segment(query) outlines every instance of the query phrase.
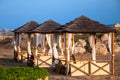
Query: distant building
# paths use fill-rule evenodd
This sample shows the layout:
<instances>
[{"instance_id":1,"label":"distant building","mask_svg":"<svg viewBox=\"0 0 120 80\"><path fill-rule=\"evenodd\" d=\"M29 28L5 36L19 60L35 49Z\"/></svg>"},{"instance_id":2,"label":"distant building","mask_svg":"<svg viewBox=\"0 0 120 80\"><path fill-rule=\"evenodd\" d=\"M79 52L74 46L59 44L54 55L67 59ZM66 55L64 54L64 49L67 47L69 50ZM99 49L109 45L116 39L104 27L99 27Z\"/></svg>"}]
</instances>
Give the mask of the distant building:
<instances>
[{"instance_id":1,"label":"distant building","mask_svg":"<svg viewBox=\"0 0 120 80\"><path fill-rule=\"evenodd\" d=\"M118 22L116 25L115 23L115 28L120 28L120 24Z\"/></svg>"},{"instance_id":2,"label":"distant building","mask_svg":"<svg viewBox=\"0 0 120 80\"><path fill-rule=\"evenodd\" d=\"M4 29L0 32L0 41L5 39L8 38L12 38L13 33L12 30L8 30Z\"/></svg>"}]
</instances>

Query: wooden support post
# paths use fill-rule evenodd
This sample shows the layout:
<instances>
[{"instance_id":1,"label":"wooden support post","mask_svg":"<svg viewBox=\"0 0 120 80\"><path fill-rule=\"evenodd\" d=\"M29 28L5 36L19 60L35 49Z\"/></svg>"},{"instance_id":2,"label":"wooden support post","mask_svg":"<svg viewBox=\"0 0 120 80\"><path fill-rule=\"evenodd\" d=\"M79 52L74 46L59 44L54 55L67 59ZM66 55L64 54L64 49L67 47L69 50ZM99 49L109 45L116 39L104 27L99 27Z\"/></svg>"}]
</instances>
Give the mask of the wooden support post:
<instances>
[{"instance_id":1,"label":"wooden support post","mask_svg":"<svg viewBox=\"0 0 120 80\"><path fill-rule=\"evenodd\" d=\"M20 62L21 61L20 57L21 59L21 51L20 46L17 46L17 62Z\"/></svg>"},{"instance_id":2,"label":"wooden support post","mask_svg":"<svg viewBox=\"0 0 120 80\"><path fill-rule=\"evenodd\" d=\"M51 32L50 37L50 43L51 41L50 46L51 44L50 49L52 50L52 51L51 50L51 54L52 56L52 52L53 51L52 49L53 45L52 40L52 36L53 34Z\"/></svg>"},{"instance_id":3,"label":"wooden support post","mask_svg":"<svg viewBox=\"0 0 120 80\"><path fill-rule=\"evenodd\" d=\"M94 47L93 50L94 48L94 62L96 62L96 35L95 33L93 39L94 37L94 45L93 43Z\"/></svg>"},{"instance_id":4,"label":"wooden support post","mask_svg":"<svg viewBox=\"0 0 120 80\"><path fill-rule=\"evenodd\" d=\"M68 33L65 33L65 49L66 61L66 74L67 76L69 72L69 68L68 57Z\"/></svg>"},{"instance_id":5,"label":"wooden support post","mask_svg":"<svg viewBox=\"0 0 120 80\"><path fill-rule=\"evenodd\" d=\"M46 47L47 43L46 38L46 34L44 34L44 43L45 51L44 55L48 55L46 51Z\"/></svg>"},{"instance_id":6,"label":"wooden support post","mask_svg":"<svg viewBox=\"0 0 120 80\"><path fill-rule=\"evenodd\" d=\"M96 34L94 34L94 39L95 43L94 41L95 47L95 63L97 59L96 50Z\"/></svg>"},{"instance_id":7,"label":"wooden support post","mask_svg":"<svg viewBox=\"0 0 120 80\"><path fill-rule=\"evenodd\" d=\"M53 41L52 40L54 40L52 38L53 37L53 34L51 34L51 47L52 47L52 66L54 64L54 61L55 59L54 59L54 55L53 55ZM53 66L52 67L53 67Z\"/></svg>"},{"instance_id":8,"label":"wooden support post","mask_svg":"<svg viewBox=\"0 0 120 80\"><path fill-rule=\"evenodd\" d=\"M91 59L89 62L89 76L91 76Z\"/></svg>"},{"instance_id":9,"label":"wooden support post","mask_svg":"<svg viewBox=\"0 0 120 80\"><path fill-rule=\"evenodd\" d=\"M15 32L13 36L13 40L14 52L14 60L17 61L17 51L16 38L16 34Z\"/></svg>"},{"instance_id":10,"label":"wooden support post","mask_svg":"<svg viewBox=\"0 0 120 80\"><path fill-rule=\"evenodd\" d=\"M53 36L52 32L50 35L51 43L51 47L53 47L53 46L52 43L53 45L52 40L52 34Z\"/></svg>"},{"instance_id":11,"label":"wooden support post","mask_svg":"<svg viewBox=\"0 0 120 80\"><path fill-rule=\"evenodd\" d=\"M115 71L114 62L114 55L115 57L114 52L114 32L112 32L112 74L113 76Z\"/></svg>"},{"instance_id":12,"label":"wooden support post","mask_svg":"<svg viewBox=\"0 0 120 80\"><path fill-rule=\"evenodd\" d=\"M30 59L32 55L31 50L31 34L28 34L27 45L27 61L28 65L31 65L30 61L31 63Z\"/></svg>"},{"instance_id":13,"label":"wooden support post","mask_svg":"<svg viewBox=\"0 0 120 80\"><path fill-rule=\"evenodd\" d=\"M74 34L72 32L72 47L74 44Z\"/></svg>"},{"instance_id":14,"label":"wooden support post","mask_svg":"<svg viewBox=\"0 0 120 80\"><path fill-rule=\"evenodd\" d=\"M17 33L17 62L20 62L21 60L21 54L20 41L20 37L21 37L19 33Z\"/></svg>"},{"instance_id":15,"label":"wooden support post","mask_svg":"<svg viewBox=\"0 0 120 80\"><path fill-rule=\"evenodd\" d=\"M37 37L37 33L35 33L34 36L35 41L34 42L34 54L33 52L34 60L33 61L35 66L37 66L37 45L36 47L37 43L36 45Z\"/></svg>"},{"instance_id":16,"label":"wooden support post","mask_svg":"<svg viewBox=\"0 0 120 80\"><path fill-rule=\"evenodd\" d=\"M65 35L61 34L62 38L61 36L62 44L63 55L65 55L64 52L65 51L64 48L65 50L64 43L64 36Z\"/></svg>"},{"instance_id":17,"label":"wooden support post","mask_svg":"<svg viewBox=\"0 0 120 80\"><path fill-rule=\"evenodd\" d=\"M51 43L49 44L51 44L52 52L52 64L54 62L54 58L53 51L53 46L52 35L54 34L50 34Z\"/></svg>"},{"instance_id":18,"label":"wooden support post","mask_svg":"<svg viewBox=\"0 0 120 80\"><path fill-rule=\"evenodd\" d=\"M74 53L73 49L74 50L73 48L74 44L74 33L72 33L72 60L73 58L74 63L76 63L76 60L74 54L73 53Z\"/></svg>"},{"instance_id":19,"label":"wooden support post","mask_svg":"<svg viewBox=\"0 0 120 80\"><path fill-rule=\"evenodd\" d=\"M96 48L96 41L97 37L96 39L96 34L94 34L95 46Z\"/></svg>"}]
</instances>

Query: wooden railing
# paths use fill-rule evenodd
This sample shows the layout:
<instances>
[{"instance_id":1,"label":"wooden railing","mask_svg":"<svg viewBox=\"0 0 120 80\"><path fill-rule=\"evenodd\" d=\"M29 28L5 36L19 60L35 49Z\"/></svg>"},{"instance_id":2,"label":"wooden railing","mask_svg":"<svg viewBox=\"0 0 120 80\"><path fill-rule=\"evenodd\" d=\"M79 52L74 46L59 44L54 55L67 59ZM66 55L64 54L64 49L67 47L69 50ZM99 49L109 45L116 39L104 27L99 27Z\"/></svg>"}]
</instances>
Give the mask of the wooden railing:
<instances>
[{"instance_id":1,"label":"wooden railing","mask_svg":"<svg viewBox=\"0 0 120 80\"><path fill-rule=\"evenodd\" d=\"M52 56L39 56L41 57L37 57L37 66L40 67L52 67Z\"/></svg>"},{"instance_id":2,"label":"wooden railing","mask_svg":"<svg viewBox=\"0 0 120 80\"><path fill-rule=\"evenodd\" d=\"M70 60L72 61L68 61L68 63L70 67L70 75L73 76L88 75L88 76L95 75L112 75L112 68L113 70L112 65L112 61L110 60L95 60L97 61L89 60L80 60L82 61L78 60L74 61ZM66 61L64 60L58 60L61 61L63 64L63 61L65 65Z\"/></svg>"}]
</instances>

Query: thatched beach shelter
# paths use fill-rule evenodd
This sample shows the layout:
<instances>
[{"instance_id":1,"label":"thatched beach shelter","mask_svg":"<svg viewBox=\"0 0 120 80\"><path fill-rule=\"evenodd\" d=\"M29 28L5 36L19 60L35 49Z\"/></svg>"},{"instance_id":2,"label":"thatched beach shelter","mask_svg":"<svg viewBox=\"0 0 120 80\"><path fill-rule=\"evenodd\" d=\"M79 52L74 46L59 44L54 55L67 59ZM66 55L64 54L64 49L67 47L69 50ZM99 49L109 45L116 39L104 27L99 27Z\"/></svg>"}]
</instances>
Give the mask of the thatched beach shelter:
<instances>
[{"instance_id":1,"label":"thatched beach shelter","mask_svg":"<svg viewBox=\"0 0 120 80\"><path fill-rule=\"evenodd\" d=\"M39 24L38 23L34 21L29 21L31 22L28 22L20 27L19 27L13 31L16 33L29 33L30 32L39 26Z\"/></svg>"},{"instance_id":2,"label":"thatched beach shelter","mask_svg":"<svg viewBox=\"0 0 120 80\"><path fill-rule=\"evenodd\" d=\"M61 27L60 26L60 29L58 28L57 27L56 31L53 32L61 32L76 33L105 33L114 32L115 30L111 27L107 27L107 26L96 21L90 19L84 16L79 16L81 17L77 18L74 20L68 23L67 23ZM61 29L61 28L65 28L63 29Z\"/></svg>"},{"instance_id":3,"label":"thatched beach shelter","mask_svg":"<svg viewBox=\"0 0 120 80\"><path fill-rule=\"evenodd\" d=\"M75 74L75 76L82 75L105 75L103 74L112 75L110 74L114 75L114 34L115 30L111 27L107 27L107 26L96 21L84 16L79 16L81 17L77 18L74 20L58 28L53 32L58 33L63 33L65 38L65 50L66 60L65 60L67 68L66 66L66 75L70 74L69 73L74 76ZM76 59L76 64L72 63L75 61L71 61L70 58L70 54L71 54L69 50L70 50L70 44L72 43L71 38L72 40L72 35L70 34L78 34L76 33L89 34L89 43L92 50L91 52L92 54L92 60L82 61L81 62L82 63L78 63L81 61L77 61ZM109 37L108 42L108 47L110 55L110 60L105 60L107 61L101 60L100 59L100 64L96 58L96 34L98 33L108 33ZM74 44L73 47L74 49ZM71 71L70 69L71 66Z\"/></svg>"},{"instance_id":4,"label":"thatched beach shelter","mask_svg":"<svg viewBox=\"0 0 120 80\"><path fill-rule=\"evenodd\" d=\"M38 27L40 25L38 23L34 21L31 21L18 28L13 31L14 33L14 40L13 38L14 42L13 40L14 46L14 56L15 60L20 61L21 61L21 55L22 55L20 46L21 38L21 34L23 33L27 34L27 51L30 57L31 53L31 49L30 44L31 46L31 40L30 42L31 38L31 33L30 32L34 29Z\"/></svg>"},{"instance_id":5,"label":"thatched beach shelter","mask_svg":"<svg viewBox=\"0 0 120 80\"><path fill-rule=\"evenodd\" d=\"M52 55L53 54L53 51L56 51L56 49L55 50L53 49L53 51L52 51L52 47L54 47L54 43L53 42L56 42L54 41L55 39L53 39L53 35L52 35L53 32L52 31L61 26L60 24L52 20L48 20L42 23L42 24L41 23L39 27L36 28L37 28L31 31L35 34L35 49L34 49L34 63L35 65L42 66L42 65L39 65L43 63L39 63L42 58L42 56L40 56L40 59L37 59L37 55L38 55L38 49L37 49L39 44L41 45L42 51L41 51L41 54L45 54L45 55ZM50 59L50 57L46 57L44 55L43 62L45 62L46 61L46 63L51 66L51 63L50 62L47 63L47 61ZM46 47L46 43L49 46L49 51L48 52L46 52L46 48L45 48ZM49 58L48 60L45 59ZM52 59L52 57L51 58ZM53 43L53 44L52 43ZM56 45L55 45L56 46Z\"/></svg>"},{"instance_id":6,"label":"thatched beach shelter","mask_svg":"<svg viewBox=\"0 0 120 80\"><path fill-rule=\"evenodd\" d=\"M52 20L48 20L46 21L41 24L40 25L40 26L33 30L32 31L32 32L45 34L49 33L53 33L54 32L52 31L61 26L60 24Z\"/></svg>"}]
</instances>

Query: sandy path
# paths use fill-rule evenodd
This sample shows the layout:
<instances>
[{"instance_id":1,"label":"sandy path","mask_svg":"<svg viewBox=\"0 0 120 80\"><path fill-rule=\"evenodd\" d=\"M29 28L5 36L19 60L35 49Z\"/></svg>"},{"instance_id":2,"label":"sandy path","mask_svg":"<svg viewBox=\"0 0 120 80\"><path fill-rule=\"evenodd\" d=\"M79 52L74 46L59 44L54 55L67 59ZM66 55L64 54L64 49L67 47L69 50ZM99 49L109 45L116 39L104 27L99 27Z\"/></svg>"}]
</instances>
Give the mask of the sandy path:
<instances>
[{"instance_id":1,"label":"sandy path","mask_svg":"<svg viewBox=\"0 0 120 80\"><path fill-rule=\"evenodd\" d=\"M67 76L63 75L57 74L50 69L47 70L51 73L51 74L49 78L49 80L120 80L120 53L116 53L115 62L115 69L116 73L115 71L115 76L88 76L74 77ZM11 49L7 48L0 48L0 63L3 67L7 67L22 66L26 66L26 63L18 63L13 60L13 50L10 48Z\"/></svg>"}]
</instances>

